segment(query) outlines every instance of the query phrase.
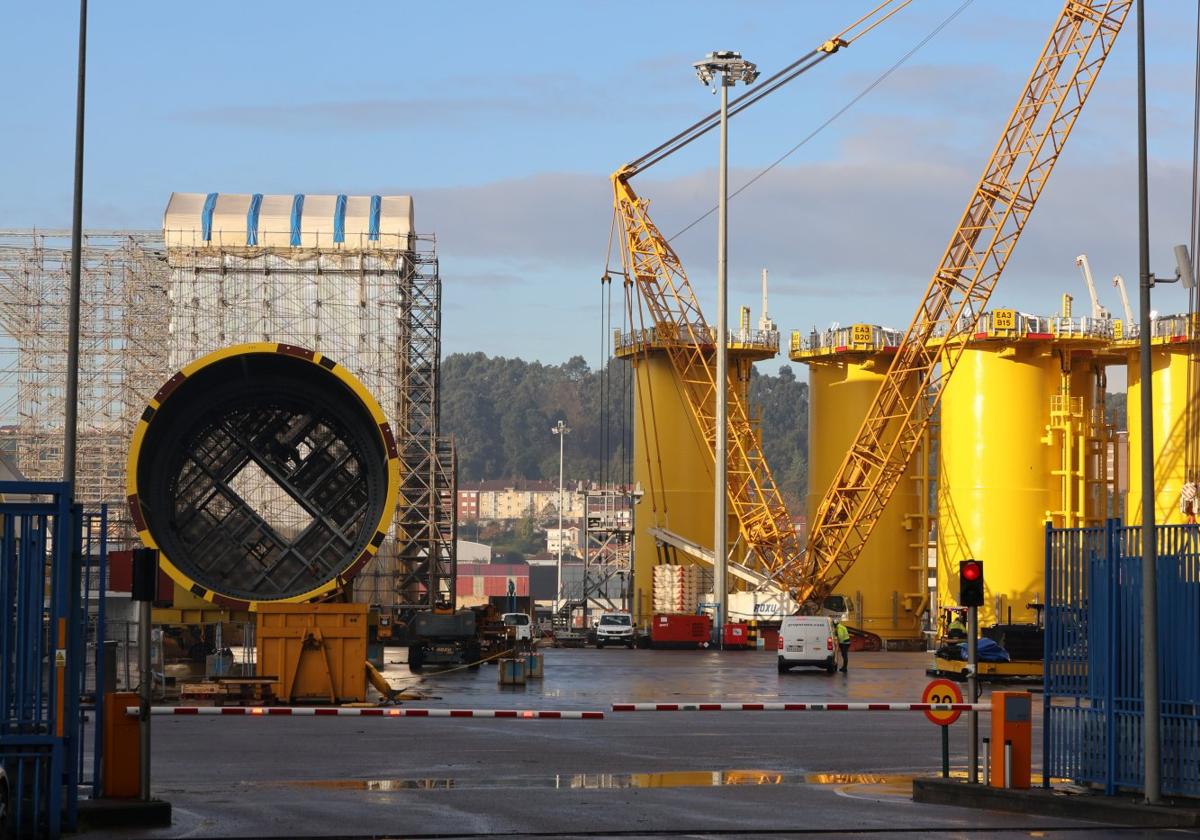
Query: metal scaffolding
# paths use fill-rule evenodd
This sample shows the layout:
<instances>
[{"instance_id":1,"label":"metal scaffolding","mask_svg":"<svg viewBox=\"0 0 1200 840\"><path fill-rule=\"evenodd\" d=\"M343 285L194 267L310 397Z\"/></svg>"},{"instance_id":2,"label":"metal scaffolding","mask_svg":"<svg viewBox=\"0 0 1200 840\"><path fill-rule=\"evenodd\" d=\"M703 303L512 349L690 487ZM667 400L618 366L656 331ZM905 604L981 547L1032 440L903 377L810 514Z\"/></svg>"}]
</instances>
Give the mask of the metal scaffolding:
<instances>
[{"instance_id":1,"label":"metal scaffolding","mask_svg":"<svg viewBox=\"0 0 1200 840\"><path fill-rule=\"evenodd\" d=\"M629 488L611 485L600 487L593 486L582 491L585 522L583 600L588 609L614 610L620 609L627 610L629 605L628 587L632 584L632 562L634 507L641 496Z\"/></svg>"},{"instance_id":2,"label":"metal scaffolding","mask_svg":"<svg viewBox=\"0 0 1200 840\"><path fill-rule=\"evenodd\" d=\"M168 328L168 272L161 236L143 232L85 232L82 247L79 397L79 426L76 499L91 508L109 503L110 538L121 548L133 538L125 502L125 461L131 430L146 404L169 374L165 338ZM0 417L20 471L29 479L56 481L62 477L69 274L71 257L69 231L1 231L0 236L0 323L4 370L0 374Z\"/></svg>"}]
</instances>

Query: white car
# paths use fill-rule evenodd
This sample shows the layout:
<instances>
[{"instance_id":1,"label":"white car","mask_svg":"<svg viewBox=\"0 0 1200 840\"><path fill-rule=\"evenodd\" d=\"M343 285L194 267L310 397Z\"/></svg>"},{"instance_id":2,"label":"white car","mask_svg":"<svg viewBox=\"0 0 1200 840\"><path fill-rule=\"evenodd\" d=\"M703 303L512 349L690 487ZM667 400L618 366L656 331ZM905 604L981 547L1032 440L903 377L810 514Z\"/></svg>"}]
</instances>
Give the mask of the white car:
<instances>
[{"instance_id":1,"label":"white car","mask_svg":"<svg viewBox=\"0 0 1200 840\"><path fill-rule=\"evenodd\" d=\"M600 617L595 629L595 643L597 648L602 648L606 645L613 644L622 644L631 649L635 646L637 640L636 629L629 614L622 612L603 612Z\"/></svg>"},{"instance_id":2,"label":"white car","mask_svg":"<svg viewBox=\"0 0 1200 840\"><path fill-rule=\"evenodd\" d=\"M502 615L502 621L505 626L514 628L514 639L517 641L529 641L532 637L532 629L530 615L523 613L506 613Z\"/></svg>"},{"instance_id":3,"label":"white car","mask_svg":"<svg viewBox=\"0 0 1200 840\"><path fill-rule=\"evenodd\" d=\"M840 669L842 662L841 652L836 640L836 632L831 618L827 616L787 616L782 619L778 640L778 669L781 674L796 666L822 667L831 674Z\"/></svg>"}]
</instances>

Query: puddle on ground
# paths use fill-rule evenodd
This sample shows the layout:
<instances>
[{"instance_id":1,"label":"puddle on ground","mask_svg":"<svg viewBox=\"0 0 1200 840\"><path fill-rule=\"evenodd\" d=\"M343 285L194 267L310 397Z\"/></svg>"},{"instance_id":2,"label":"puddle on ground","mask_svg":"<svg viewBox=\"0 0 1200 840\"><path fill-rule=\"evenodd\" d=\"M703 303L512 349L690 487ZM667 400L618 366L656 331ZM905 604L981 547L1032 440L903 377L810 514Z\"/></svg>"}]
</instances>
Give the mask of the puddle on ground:
<instances>
[{"instance_id":1,"label":"puddle on ground","mask_svg":"<svg viewBox=\"0 0 1200 840\"><path fill-rule=\"evenodd\" d=\"M571 774L453 778L437 777L365 780L359 779L303 780L276 783L283 786L343 790L357 790L378 792L416 790L456 790L509 788L581 790L678 788L691 787L822 785L850 788L860 786L909 795L913 780L926 774L914 773L855 773L833 772L799 774L757 769L732 769L711 771L673 771L649 773ZM953 770L950 777L965 780L966 770ZM1041 777L1035 775L1032 781L1035 786L1041 784Z\"/></svg>"},{"instance_id":2,"label":"puddle on ground","mask_svg":"<svg viewBox=\"0 0 1200 840\"><path fill-rule=\"evenodd\" d=\"M382 791L472 789L481 788L540 788L578 790L783 785L886 785L911 784L914 774L874 774L838 773L796 774L765 770L719 770L715 771L674 771L649 773L577 774L467 778L421 778L366 780L341 779L335 780L310 780L281 783L290 786L328 789Z\"/></svg>"}]
</instances>

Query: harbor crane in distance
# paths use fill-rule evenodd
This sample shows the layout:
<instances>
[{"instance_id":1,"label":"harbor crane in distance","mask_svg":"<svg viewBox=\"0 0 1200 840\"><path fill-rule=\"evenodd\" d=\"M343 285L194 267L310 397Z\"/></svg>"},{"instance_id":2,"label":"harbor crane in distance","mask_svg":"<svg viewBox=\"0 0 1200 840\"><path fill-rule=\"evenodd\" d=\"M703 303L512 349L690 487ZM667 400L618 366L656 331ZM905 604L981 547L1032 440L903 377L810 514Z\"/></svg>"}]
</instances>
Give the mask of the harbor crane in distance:
<instances>
[{"instance_id":1,"label":"harbor crane in distance","mask_svg":"<svg viewBox=\"0 0 1200 840\"><path fill-rule=\"evenodd\" d=\"M654 345L665 350L709 455L715 459L716 417L715 331L702 314L699 303L676 252L649 216L647 200L638 196L631 183L632 178L718 126L720 111L715 111L612 174L615 231L620 252L629 312L634 310L632 294L640 300L636 316L650 322ZM738 521L739 536L759 574L769 576L795 562L804 552L764 453L747 405L735 388L728 391L728 508ZM891 0L881 3L850 26L729 102L729 116L736 115L874 29L913 1Z\"/></svg>"},{"instance_id":2,"label":"harbor crane in distance","mask_svg":"<svg viewBox=\"0 0 1200 840\"><path fill-rule=\"evenodd\" d=\"M855 562L919 446L933 412L969 338L976 331L983 311L1130 11L1132 0L1066 0L1034 69L991 156L859 430L814 517L805 559L777 576L799 601L819 604L835 588Z\"/></svg>"},{"instance_id":3,"label":"harbor crane in distance","mask_svg":"<svg viewBox=\"0 0 1200 840\"><path fill-rule=\"evenodd\" d=\"M1122 274L1113 276L1113 286L1118 289L1124 312L1126 328L1134 323L1134 317Z\"/></svg>"},{"instance_id":4,"label":"harbor crane in distance","mask_svg":"<svg viewBox=\"0 0 1200 840\"><path fill-rule=\"evenodd\" d=\"M1111 313L1100 304L1097 290L1093 278L1087 254L1079 254L1075 260L1076 267L1080 267L1087 287L1091 303L1091 317L1096 320L1111 318Z\"/></svg>"}]
</instances>

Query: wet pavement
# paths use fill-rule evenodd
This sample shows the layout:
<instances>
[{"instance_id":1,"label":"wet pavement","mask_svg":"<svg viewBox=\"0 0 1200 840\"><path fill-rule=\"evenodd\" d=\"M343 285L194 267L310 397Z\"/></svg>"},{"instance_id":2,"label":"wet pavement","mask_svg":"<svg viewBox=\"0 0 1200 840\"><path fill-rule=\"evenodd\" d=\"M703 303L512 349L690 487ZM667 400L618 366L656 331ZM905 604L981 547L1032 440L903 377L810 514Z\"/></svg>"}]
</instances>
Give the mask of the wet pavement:
<instances>
[{"instance_id":1,"label":"wet pavement","mask_svg":"<svg viewBox=\"0 0 1200 840\"><path fill-rule=\"evenodd\" d=\"M921 713L771 712L652 712L610 714L603 720L292 717L167 717L154 720L154 791L174 804L176 821L170 830L95 833L95 837L298 837L659 836L663 833L753 837L837 832L838 836L1031 836L1144 836L1084 823L912 803L911 777L940 769L940 733ZM613 702L917 700L926 682L927 655L899 653L855 654L847 675L803 670L778 675L770 652L547 650L545 680L514 689L497 687L495 668L411 676L395 650L386 677L431 697L405 706L529 709L606 709ZM966 728L961 722L951 730L952 763L963 772Z\"/></svg>"}]
</instances>

